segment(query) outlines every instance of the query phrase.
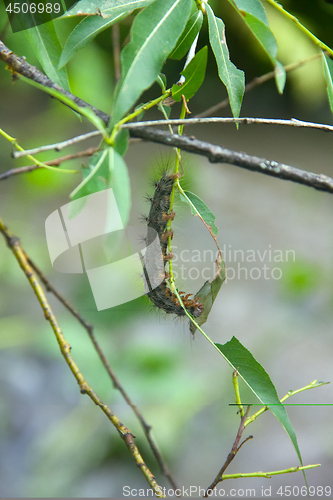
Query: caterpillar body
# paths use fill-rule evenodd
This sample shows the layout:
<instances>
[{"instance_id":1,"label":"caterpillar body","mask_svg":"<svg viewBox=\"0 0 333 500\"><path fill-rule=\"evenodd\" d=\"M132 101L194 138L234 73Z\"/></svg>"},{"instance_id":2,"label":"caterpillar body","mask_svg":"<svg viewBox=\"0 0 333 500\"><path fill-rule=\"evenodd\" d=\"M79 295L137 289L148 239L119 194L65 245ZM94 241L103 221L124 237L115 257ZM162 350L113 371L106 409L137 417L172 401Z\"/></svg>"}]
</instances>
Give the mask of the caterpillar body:
<instances>
[{"instance_id":1,"label":"caterpillar body","mask_svg":"<svg viewBox=\"0 0 333 500\"><path fill-rule=\"evenodd\" d=\"M173 211L169 212L170 208L170 198L174 182L178 175L176 174L169 174L165 172L160 179L155 185L155 191L153 197L149 199L151 203L149 214L147 218L148 231L146 241L148 247L157 231L163 258L163 266L156 272L160 274L163 273L162 282L156 287L149 286L149 291L147 295L154 305L168 313L172 313L178 316L185 316L185 312L180 303L176 295L172 292L167 283L169 275L164 269L167 261L172 259L173 255L167 252L168 241L169 237L173 237L173 230L167 230L167 222L174 219L175 215ZM195 317L199 317L203 311L203 307L198 298L190 299L191 294L186 294L183 292L178 292L187 311ZM155 258L152 253L145 256L150 261L149 265L152 265L151 261Z\"/></svg>"}]
</instances>

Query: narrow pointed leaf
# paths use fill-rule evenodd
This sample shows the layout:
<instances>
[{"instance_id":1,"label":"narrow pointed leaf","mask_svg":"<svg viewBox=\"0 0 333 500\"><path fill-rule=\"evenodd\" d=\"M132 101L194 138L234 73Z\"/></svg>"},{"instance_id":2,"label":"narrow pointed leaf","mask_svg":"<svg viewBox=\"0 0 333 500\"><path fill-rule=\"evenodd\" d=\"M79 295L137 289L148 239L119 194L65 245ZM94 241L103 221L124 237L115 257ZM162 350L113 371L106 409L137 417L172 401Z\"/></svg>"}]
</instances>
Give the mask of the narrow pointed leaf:
<instances>
[{"instance_id":1,"label":"narrow pointed leaf","mask_svg":"<svg viewBox=\"0 0 333 500\"><path fill-rule=\"evenodd\" d=\"M185 82L181 85L173 84L172 91L172 96L175 101L181 101L183 94L187 100L191 99L195 94L201 85L204 80L207 62L207 45L200 50L181 73L185 78Z\"/></svg>"},{"instance_id":2,"label":"narrow pointed leaf","mask_svg":"<svg viewBox=\"0 0 333 500\"><path fill-rule=\"evenodd\" d=\"M114 17L126 13L128 13L136 9L144 7L150 4L154 0L109 0L101 2L100 0L80 0L61 17L83 16L90 15L98 15L106 18L111 16Z\"/></svg>"},{"instance_id":3,"label":"narrow pointed leaf","mask_svg":"<svg viewBox=\"0 0 333 500\"><path fill-rule=\"evenodd\" d=\"M218 232L218 228L216 227L215 222L216 217L213 213L208 207L202 199L201 199L195 194L189 191L184 191L186 197L181 194L181 201L189 204L191 208L192 214L195 215L199 214L206 223L212 229L212 233L216 236Z\"/></svg>"},{"instance_id":4,"label":"narrow pointed leaf","mask_svg":"<svg viewBox=\"0 0 333 500\"><path fill-rule=\"evenodd\" d=\"M151 86L158 76L165 60L177 42L185 26L190 14L191 0L164 0L154 2L138 14L133 23L131 31L131 40L121 52L121 62L122 76L118 85L112 117L112 125L118 122L134 104L144 90Z\"/></svg>"},{"instance_id":5,"label":"narrow pointed leaf","mask_svg":"<svg viewBox=\"0 0 333 500\"><path fill-rule=\"evenodd\" d=\"M163 73L159 73L158 77L157 77L156 81L160 86L162 90L162 92L163 94L166 90L167 81L166 77Z\"/></svg>"},{"instance_id":6,"label":"narrow pointed leaf","mask_svg":"<svg viewBox=\"0 0 333 500\"><path fill-rule=\"evenodd\" d=\"M272 61L275 61L278 49L275 38L269 27L267 16L264 8L260 0L229 0L243 20L248 26L253 34L258 40Z\"/></svg>"},{"instance_id":7,"label":"narrow pointed leaf","mask_svg":"<svg viewBox=\"0 0 333 500\"><path fill-rule=\"evenodd\" d=\"M219 272L214 278L212 282L206 281L199 291L195 294L194 298L199 298L202 305L203 303L203 311L201 315L197 318L195 320L198 325L201 326L207 321L210 312L212 308L214 302L226 277L225 268L223 261ZM190 330L193 335L198 328L191 322L190 323Z\"/></svg>"},{"instance_id":8,"label":"narrow pointed leaf","mask_svg":"<svg viewBox=\"0 0 333 500\"><path fill-rule=\"evenodd\" d=\"M115 140L114 147L117 152L123 157L124 157L126 153L129 146L129 138L130 134L128 129L121 129L118 133Z\"/></svg>"},{"instance_id":9,"label":"narrow pointed leaf","mask_svg":"<svg viewBox=\"0 0 333 500\"><path fill-rule=\"evenodd\" d=\"M112 147L108 147L93 156L89 163L89 169L83 169L84 178L80 185L71 193L71 198L75 200L96 192L102 191L108 188L112 188L114 193L120 215L124 226L127 224L129 218L130 204L130 185L127 167L121 155Z\"/></svg>"},{"instance_id":10,"label":"narrow pointed leaf","mask_svg":"<svg viewBox=\"0 0 333 500\"><path fill-rule=\"evenodd\" d=\"M231 109L234 117L239 117L245 86L245 80L243 71L239 70L229 59L229 53L225 37L225 27L223 21L215 16L214 13L209 4L205 4L208 17L210 43L215 56L216 61L218 68L219 77L226 87L228 94Z\"/></svg>"},{"instance_id":11,"label":"narrow pointed leaf","mask_svg":"<svg viewBox=\"0 0 333 500\"><path fill-rule=\"evenodd\" d=\"M67 40L60 58L59 64L59 68L65 65L77 51L83 48L100 33L112 25L118 22L122 19L126 17L127 13L119 14L105 19L99 16L93 16L85 17L74 29L70 34Z\"/></svg>"},{"instance_id":12,"label":"narrow pointed leaf","mask_svg":"<svg viewBox=\"0 0 333 500\"><path fill-rule=\"evenodd\" d=\"M278 49L276 40L269 26L265 10L260 0L229 0L240 16L260 43L273 65L276 73L275 77L278 90L281 94L283 92L286 76L283 66L276 59Z\"/></svg>"},{"instance_id":13,"label":"narrow pointed leaf","mask_svg":"<svg viewBox=\"0 0 333 500\"><path fill-rule=\"evenodd\" d=\"M276 61L274 70L275 74L275 80L277 88L279 93L282 94L284 90L286 81L286 76L287 78L286 72L282 64L277 60Z\"/></svg>"},{"instance_id":14,"label":"narrow pointed leaf","mask_svg":"<svg viewBox=\"0 0 333 500\"><path fill-rule=\"evenodd\" d=\"M104 137L106 134L106 128L105 124L101 118L95 114L93 110L87 106L85 107L77 105L74 101L59 91L52 87L47 87L25 76L21 75L21 79L25 81L29 85L31 85L59 100L61 102L65 104L76 112L87 118L101 133Z\"/></svg>"},{"instance_id":15,"label":"narrow pointed leaf","mask_svg":"<svg viewBox=\"0 0 333 500\"><path fill-rule=\"evenodd\" d=\"M333 112L333 61L327 56L323 53L322 52L324 71L324 75L326 80L328 97L332 114Z\"/></svg>"},{"instance_id":16,"label":"narrow pointed leaf","mask_svg":"<svg viewBox=\"0 0 333 500\"><path fill-rule=\"evenodd\" d=\"M285 408L278 398L277 392L268 374L248 350L234 337L225 344L215 344L234 370L237 370L239 375L262 403L266 405L284 428L289 436L291 440L301 464L302 464L301 454L298 445L296 435Z\"/></svg>"},{"instance_id":17,"label":"narrow pointed leaf","mask_svg":"<svg viewBox=\"0 0 333 500\"><path fill-rule=\"evenodd\" d=\"M28 38L39 61L48 77L60 86L69 91L69 83L66 68L58 69L59 60L62 51L62 47L59 40L54 26L54 22L51 21L47 23L38 25L25 31Z\"/></svg>"},{"instance_id":18,"label":"narrow pointed leaf","mask_svg":"<svg viewBox=\"0 0 333 500\"><path fill-rule=\"evenodd\" d=\"M203 20L203 16L202 12L198 10L190 17L183 32L176 45L174 49L168 57L172 59L179 60L183 58L186 55L199 32L201 28Z\"/></svg>"},{"instance_id":19,"label":"narrow pointed leaf","mask_svg":"<svg viewBox=\"0 0 333 500\"><path fill-rule=\"evenodd\" d=\"M207 280L197 293L195 294L195 298L199 298L202 305L203 303L203 312L195 321L200 326L206 322L215 300L226 277L224 262L217 263L217 274L211 282ZM216 236L218 232L218 229L215 224L215 216L204 202L195 194L189 191L184 191L184 195L180 195L181 200L189 204L193 215L199 215L207 225L212 235ZM191 321L190 323L190 330L193 335L197 328Z\"/></svg>"},{"instance_id":20,"label":"narrow pointed leaf","mask_svg":"<svg viewBox=\"0 0 333 500\"><path fill-rule=\"evenodd\" d=\"M158 109L163 113L165 119L169 119L171 112L171 107L163 104L161 101L158 105Z\"/></svg>"}]
</instances>

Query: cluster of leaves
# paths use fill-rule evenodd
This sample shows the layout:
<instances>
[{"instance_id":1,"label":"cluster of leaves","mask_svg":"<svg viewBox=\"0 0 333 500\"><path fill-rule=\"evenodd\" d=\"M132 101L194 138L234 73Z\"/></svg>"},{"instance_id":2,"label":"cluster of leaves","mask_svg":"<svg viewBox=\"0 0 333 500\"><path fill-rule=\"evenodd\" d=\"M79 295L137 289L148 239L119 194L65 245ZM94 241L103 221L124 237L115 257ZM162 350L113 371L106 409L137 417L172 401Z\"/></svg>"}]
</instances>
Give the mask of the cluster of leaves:
<instances>
[{"instance_id":1,"label":"cluster of leaves","mask_svg":"<svg viewBox=\"0 0 333 500\"><path fill-rule=\"evenodd\" d=\"M121 77L113 96L112 118L105 130L105 135L109 135L119 123L130 120L134 113L128 114L145 90L152 86L156 81L160 84L163 92L161 100L171 95L174 101L188 100L193 97L203 82L206 70L208 47L204 47L195 55L195 45L205 17L208 23L210 47L215 57L219 76L226 88L233 117L239 116L244 93L245 81L244 72L236 67L230 60L223 20L215 15L212 8L207 1L197 0L166 0L162 2L151 0L108 0L102 3L96 0L80 0L60 18L25 31L44 70L51 80L69 91L69 87L66 65L75 54L93 40L95 36L131 15L136 14L130 29L130 40L123 48L120 55ZM120 186L128 203L123 205L121 216L126 225L130 208L129 181L123 173L124 165L118 155L123 156L127 148L127 136L124 131L118 132L102 147L113 148L117 151L107 154L94 156L90 163L90 171L72 195L76 198L110 187ZM228 0L258 41L274 67L277 90L282 94L286 80L286 74L282 65L277 59L278 46L274 36L269 26L267 16L261 0ZM180 82L174 83L168 90L166 77L161 73L163 65L167 59L181 60L193 48L192 58L183 70ZM69 35L63 49L58 38L55 25L59 19L77 18L81 19ZM330 105L333 111L333 63L327 55L323 54L324 74L326 80ZM312 35L318 45L323 49L327 47ZM19 21L24 24L24 15ZM118 172L121 181L116 179Z\"/></svg>"}]
</instances>

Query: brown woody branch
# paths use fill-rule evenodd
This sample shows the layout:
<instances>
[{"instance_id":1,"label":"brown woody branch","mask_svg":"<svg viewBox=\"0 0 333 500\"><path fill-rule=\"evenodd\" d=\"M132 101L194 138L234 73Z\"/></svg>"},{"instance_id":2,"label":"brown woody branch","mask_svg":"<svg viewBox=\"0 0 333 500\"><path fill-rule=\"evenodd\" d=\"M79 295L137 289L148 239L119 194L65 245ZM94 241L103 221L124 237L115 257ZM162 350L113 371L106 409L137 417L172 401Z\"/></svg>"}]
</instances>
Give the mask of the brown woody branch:
<instances>
[{"instance_id":1,"label":"brown woody branch","mask_svg":"<svg viewBox=\"0 0 333 500\"><path fill-rule=\"evenodd\" d=\"M225 471L230 464L233 460L240 449L247 441L253 438L253 436L247 437L239 446L239 443L245 428L244 424L247 419L248 413L250 409L249 405L245 413L242 417L241 415L241 420L240 424L235 441L234 442L231 450L227 457L227 459L214 480L211 484L207 489L205 493L204 497L209 497L219 482L223 481L223 475Z\"/></svg>"},{"instance_id":2,"label":"brown woody branch","mask_svg":"<svg viewBox=\"0 0 333 500\"><path fill-rule=\"evenodd\" d=\"M132 401L112 369L109 364L94 334L94 327L85 320L73 307L53 286L47 279L42 272L32 260L26 255L28 262L43 283L47 291L51 292L80 323L86 330L105 368L113 383L115 389L119 390L122 396L127 403L133 410L141 425L145 434L146 438L159 465L162 473L169 481L174 490L179 489L167 466L164 461L158 448L150 433L152 428L146 421L137 406Z\"/></svg>"},{"instance_id":3,"label":"brown woody branch","mask_svg":"<svg viewBox=\"0 0 333 500\"><path fill-rule=\"evenodd\" d=\"M0 230L7 244L27 278L42 308L45 318L49 323L55 335L62 354L77 382L79 386L81 394L87 394L94 403L99 406L118 432L136 463L137 467L139 468L157 497L163 497L162 489L157 483L154 476L145 463L137 447L134 442L134 435L118 418L106 404L104 404L97 394L93 390L82 375L71 354L71 347L66 340L54 314L47 300L43 290L37 278L29 258L21 246L19 239L11 233L0 219Z\"/></svg>"},{"instance_id":4,"label":"brown woody branch","mask_svg":"<svg viewBox=\"0 0 333 500\"><path fill-rule=\"evenodd\" d=\"M318 190L333 193L333 179L323 174L317 174L299 169L273 161L248 155L246 153L236 152L202 141L184 136L172 135L163 131L147 129L143 127L132 129L127 124L131 137L139 138L179 148L192 153L205 156L213 163L227 163L278 178L295 182L312 187ZM45 86L54 88L68 97L80 106L88 106L107 124L110 117L105 113L95 108L57 85L35 67L27 63L24 59L19 57L12 52L0 41L0 59L7 63L10 69L27 77Z\"/></svg>"},{"instance_id":5,"label":"brown woody branch","mask_svg":"<svg viewBox=\"0 0 333 500\"><path fill-rule=\"evenodd\" d=\"M194 138L185 136L173 135L167 132L143 127L131 129L129 125L127 127L130 131L131 136L166 145L172 147L176 147L188 152L207 157L211 163L227 163L256 172L258 172L285 180L287 180L306 185L322 191L333 193L333 179L323 174L317 174L299 169L288 165L258 157L249 155L245 153L233 151L207 142L198 140Z\"/></svg>"}]
</instances>

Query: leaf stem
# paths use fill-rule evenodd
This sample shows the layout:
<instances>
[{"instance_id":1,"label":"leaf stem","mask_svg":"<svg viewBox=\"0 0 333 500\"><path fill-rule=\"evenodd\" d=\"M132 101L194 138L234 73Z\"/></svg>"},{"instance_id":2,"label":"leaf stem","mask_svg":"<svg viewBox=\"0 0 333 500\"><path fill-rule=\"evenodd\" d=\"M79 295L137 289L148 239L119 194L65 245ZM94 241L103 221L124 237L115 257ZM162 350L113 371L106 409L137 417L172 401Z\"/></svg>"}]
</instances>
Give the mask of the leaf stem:
<instances>
[{"instance_id":1,"label":"leaf stem","mask_svg":"<svg viewBox=\"0 0 333 500\"><path fill-rule=\"evenodd\" d=\"M291 14L287 11L278 3L274 0L266 0L266 2L273 6L276 9L286 17L295 23L302 32L309 38L320 48L327 51L332 57L333 55L333 51L330 47L325 44L320 40L303 25L295 16Z\"/></svg>"},{"instance_id":2,"label":"leaf stem","mask_svg":"<svg viewBox=\"0 0 333 500\"><path fill-rule=\"evenodd\" d=\"M117 123L116 124L113 129L110 136L105 138L105 140L109 145L113 145L120 128L122 125L132 120L136 117L143 111L145 111L157 105L171 95L171 89L167 89L162 95L157 98L146 103L138 107L131 113Z\"/></svg>"},{"instance_id":3,"label":"leaf stem","mask_svg":"<svg viewBox=\"0 0 333 500\"><path fill-rule=\"evenodd\" d=\"M201 11L205 16L206 11L204 5L205 2L202 0L195 0L197 7L198 10L202 10Z\"/></svg>"}]
</instances>

